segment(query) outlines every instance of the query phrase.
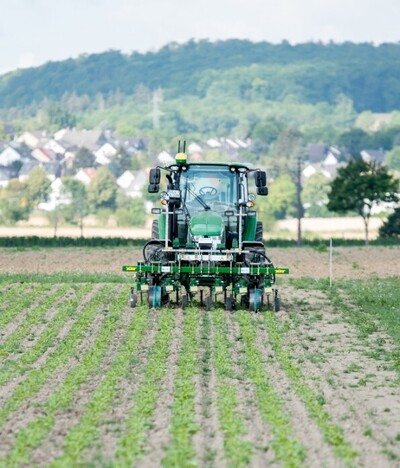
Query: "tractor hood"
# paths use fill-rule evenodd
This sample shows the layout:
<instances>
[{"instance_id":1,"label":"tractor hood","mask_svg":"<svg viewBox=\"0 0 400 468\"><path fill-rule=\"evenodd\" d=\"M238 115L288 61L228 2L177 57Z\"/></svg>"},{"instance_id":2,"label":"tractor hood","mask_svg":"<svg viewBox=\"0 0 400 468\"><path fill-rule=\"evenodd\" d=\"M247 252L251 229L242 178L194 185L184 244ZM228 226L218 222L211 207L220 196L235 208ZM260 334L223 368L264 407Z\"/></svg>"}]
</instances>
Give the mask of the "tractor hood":
<instances>
[{"instance_id":1,"label":"tractor hood","mask_svg":"<svg viewBox=\"0 0 400 468\"><path fill-rule=\"evenodd\" d=\"M197 214L192 217L190 221L190 229L193 236L220 236L222 231L223 225L223 220L221 216L217 213L212 211L205 211Z\"/></svg>"}]
</instances>

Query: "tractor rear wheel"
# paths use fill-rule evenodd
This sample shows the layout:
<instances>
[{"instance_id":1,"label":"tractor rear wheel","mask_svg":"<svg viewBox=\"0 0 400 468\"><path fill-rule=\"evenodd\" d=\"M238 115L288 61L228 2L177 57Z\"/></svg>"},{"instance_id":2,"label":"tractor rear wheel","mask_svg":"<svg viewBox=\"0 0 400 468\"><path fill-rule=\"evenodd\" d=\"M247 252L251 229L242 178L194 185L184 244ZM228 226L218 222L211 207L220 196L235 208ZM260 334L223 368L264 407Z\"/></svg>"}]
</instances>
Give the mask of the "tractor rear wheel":
<instances>
[{"instance_id":1,"label":"tractor rear wheel","mask_svg":"<svg viewBox=\"0 0 400 468\"><path fill-rule=\"evenodd\" d=\"M261 221L258 221L256 225L256 228L255 241L259 242L263 242L263 225Z\"/></svg>"},{"instance_id":2,"label":"tractor rear wheel","mask_svg":"<svg viewBox=\"0 0 400 468\"><path fill-rule=\"evenodd\" d=\"M151 237L153 239L159 239L159 233L158 220L153 220L152 226Z\"/></svg>"}]
</instances>

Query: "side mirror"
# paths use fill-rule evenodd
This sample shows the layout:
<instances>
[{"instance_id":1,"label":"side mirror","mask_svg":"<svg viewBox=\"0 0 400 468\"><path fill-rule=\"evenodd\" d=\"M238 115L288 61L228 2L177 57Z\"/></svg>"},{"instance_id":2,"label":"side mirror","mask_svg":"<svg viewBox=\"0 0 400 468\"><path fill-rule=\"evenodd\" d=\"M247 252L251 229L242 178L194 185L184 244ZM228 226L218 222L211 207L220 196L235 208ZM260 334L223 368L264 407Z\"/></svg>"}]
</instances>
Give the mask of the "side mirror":
<instances>
[{"instance_id":1,"label":"side mirror","mask_svg":"<svg viewBox=\"0 0 400 468\"><path fill-rule=\"evenodd\" d=\"M160 183L161 173L159 168L154 168L150 170L149 179L149 184L152 185L159 185ZM158 190L157 191L158 193Z\"/></svg>"},{"instance_id":2,"label":"side mirror","mask_svg":"<svg viewBox=\"0 0 400 468\"><path fill-rule=\"evenodd\" d=\"M255 174L255 183L257 187L265 187L267 182L266 176L266 172L264 171L256 171Z\"/></svg>"},{"instance_id":3,"label":"side mirror","mask_svg":"<svg viewBox=\"0 0 400 468\"><path fill-rule=\"evenodd\" d=\"M149 184L148 187L148 192L151 193L158 193L159 191L159 185L157 184Z\"/></svg>"},{"instance_id":4,"label":"side mirror","mask_svg":"<svg viewBox=\"0 0 400 468\"><path fill-rule=\"evenodd\" d=\"M257 188L257 195L266 196L268 195L268 187L264 186L261 186Z\"/></svg>"},{"instance_id":5,"label":"side mirror","mask_svg":"<svg viewBox=\"0 0 400 468\"><path fill-rule=\"evenodd\" d=\"M159 208L152 208L151 211L152 214L161 214L161 209Z\"/></svg>"}]
</instances>

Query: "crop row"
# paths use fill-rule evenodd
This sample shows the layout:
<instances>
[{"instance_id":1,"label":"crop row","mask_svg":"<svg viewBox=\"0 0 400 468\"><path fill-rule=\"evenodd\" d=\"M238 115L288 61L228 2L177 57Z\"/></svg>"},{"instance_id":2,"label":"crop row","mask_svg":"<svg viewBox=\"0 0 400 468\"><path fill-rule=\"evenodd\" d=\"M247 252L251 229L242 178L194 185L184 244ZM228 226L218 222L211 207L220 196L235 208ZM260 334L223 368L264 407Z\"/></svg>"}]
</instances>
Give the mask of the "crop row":
<instances>
[{"instance_id":1,"label":"crop row","mask_svg":"<svg viewBox=\"0 0 400 468\"><path fill-rule=\"evenodd\" d=\"M89 379L94 376L102 362L110 346L113 342L113 336L117 329L122 328L121 317L121 313L123 309L123 305L126 300L124 292L112 303L112 306L107 313L94 342L80 361L67 375L61 386L42 404L39 407L40 413L44 415L29 422L26 427L18 432L14 446L3 461L6 466L13 466L28 463L31 452L44 440L54 426L57 413L67 409L70 407L74 397L81 386Z\"/></svg>"},{"instance_id":2,"label":"crop row","mask_svg":"<svg viewBox=\"0 0 400 468\"><path fill-rule=\"evenodd\" d=\"M346 463L350 464L358 454L345 439L342 429L333 423L330 416L323 408L323 404L318 397L307 384L299 366L294 363L287 349L283 346L282 337L285 333L285 328L279 324L278 320L271 312L264 315L268 331L268 336L276 357L280 364L282 369L289 378L294 389L305 405L310 415L314 419L324 435L326 442L334 448L336 455Z\"/></svg>"},{"instance_id":3,"label":"crop row","mask_svg":"<svg viewBox=\"0 0 400 468\"><path fill-rule=\"evenodd\" d=\"M27 378L20 383L13 393L0 410L0 426L2 426L6 420L13 412L17 410L21 403L35 395L43 386L46 382L58 369L62 368L75 353L77 348L85 337L87 330L91 328L94 317L101 307L110 300L110 295L112 291L111 286L104 286L78 316L65 339L61 342L57 348L48 358L41 368L31 370Z\"/></svg>"},{"instance_id":4,"label":"crop row","mask_svg":"<svg viewBox=\"0 0 400 468\"><path fill-rule=\"evenodd\" d=\"M129 326L125 338L120 347L111 365L98 386L93 393L90 400L84 407L83 412L77 425L70 429L65 438L63 446L63 454L53 462L58 466L76 466L85 461L85 450L92 446L97 439L99 439L101 423L106 412L110 410L118 396L121 381L124 377L128 377L133 370L133 363L140 350L140 344L147 327L149 313L146 307L141 307L136 310L134 317ZM117 302L121 307L121 299L123 305L124 301L122 298Z\"/></svg>"},{"instance_id":5,"label":"crop row","mask_svg":"<svg viewBox=\"0 0 400 468\"><path fill-rule=\"evenodd\" d=\"M27 291L27 286L23 284L11 289L1 297L2 304L0 306L0 329L12 322L14 318L33 303L40 296L50 289L49 285L40 284Z\"/></svg>"},{"instance_id":6,"label":"crop row","mask_svg":"<svg viewBox=\"0 0 400 468\"><path fill-rule=\"evenodd\" d=\"M17 358L13 360L6 361L0 369L0 385L4 385L11 379L17 375L30 371L32 365L50 348L55 345L60 331L68 319L72 319L76 317L79 312L79 306L84 297L93 289L93 285L89 284L81 287L77 290L72 298L68 299L61 304L57 313L42 332L33 346L27 350Z\"/></svg>"},{"instance_id":7,"label":"crop row","mask_svg":"<svg viewBox=\"0 0 400 468\"><path fill-rule=\"evenodd\" d=\"M217 385L217 402L219 421L221 430L224 436L224 450L230 465L235 466L244 466L248 464L251 459L252 453L252 449L251 444L243 440L243 436L246 432L245 423L242 416L238 411L237 391L231 380L235 378L232 363L232 357L231 353L232 345L228 339L227 325L225 320L224 313L220 308L211 314L212 322L212 358L211 362L216 372L218 384ZM208 321L207 314L204 319Z\"/></svg>"}]
</instances>

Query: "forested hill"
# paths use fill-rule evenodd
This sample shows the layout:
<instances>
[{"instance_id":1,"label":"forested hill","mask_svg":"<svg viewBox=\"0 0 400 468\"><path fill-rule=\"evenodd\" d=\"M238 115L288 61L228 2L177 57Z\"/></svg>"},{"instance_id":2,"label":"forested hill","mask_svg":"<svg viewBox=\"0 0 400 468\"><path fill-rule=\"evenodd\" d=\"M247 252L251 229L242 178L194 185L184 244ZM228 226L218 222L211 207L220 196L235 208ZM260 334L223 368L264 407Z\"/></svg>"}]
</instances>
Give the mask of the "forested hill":
<instances>
[{"instance_id":1,"label":"forested hill","mask_svg":"<svg viewBox=\"0 0 400 468\"><path fill-rule=\"evenodd\" d=\"M251 95L261 99L278 101L291 94L304 102L314 103L323 102L334 103L340 93L351 98L357 111L370 110L376 112L386 112L400 108L400 44L385 44L378 46L366 43L360 44L349 43L337 44L307 43L293 46L286 42L276 45L265 42L255 43L243 40L231 40L212 43L205 41L190 41L184 45L170 44L156 52L124 54L117 51L110 51L57 62L50 62L42 66L10 73L0 77L0 108L22 107L48 99L57 100L67 93L93 97L100 94L105 96L117 91L127 95L133 94L138 85L142 84L151 89L162 87L167 98L175 98L185 95L205 96L220 89L233 96L244 99Z\"/></svg>"}]
</instances>

